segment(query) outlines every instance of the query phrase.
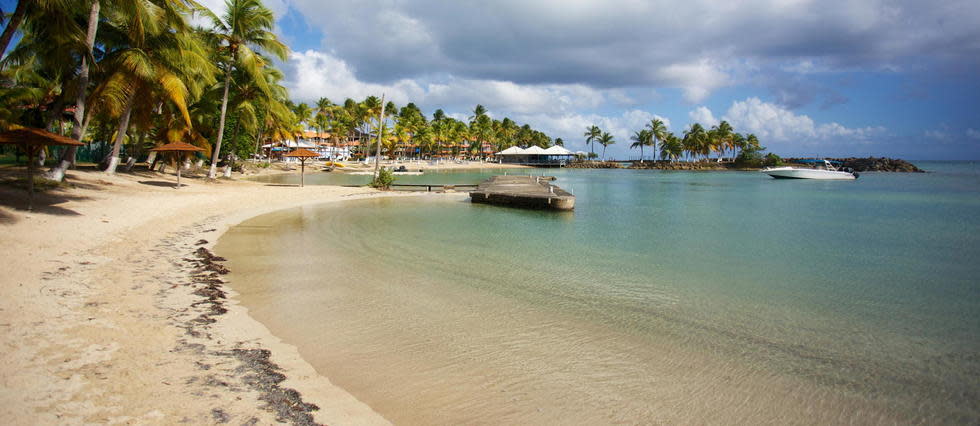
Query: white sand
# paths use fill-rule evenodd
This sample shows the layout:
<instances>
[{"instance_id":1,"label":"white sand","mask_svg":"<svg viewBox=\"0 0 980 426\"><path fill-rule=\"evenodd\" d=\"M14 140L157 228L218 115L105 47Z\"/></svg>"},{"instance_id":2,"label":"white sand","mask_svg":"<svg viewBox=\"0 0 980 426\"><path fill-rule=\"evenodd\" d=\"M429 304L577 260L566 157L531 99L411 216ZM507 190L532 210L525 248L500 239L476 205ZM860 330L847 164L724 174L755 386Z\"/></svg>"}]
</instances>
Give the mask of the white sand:
<instances>
[{"instance_id":1,"label":"white sand","mask_svg":"<svg viewBox=\"0 0 980 426\"><path fill-rule=\"evenodd\" d=\"M225 305L230 310L213 324L196 326L199 337L190 336L185 328L207 308L191 283L187 261L203 238L208 249L226 228L254 215L294 206L382 195L370 189L315 186L299 188L230 181L210 184L186 178L187 188L173 189L174 176L151 173L109 176L96 172L70 172L70 180L77 188L53 190L38 197L36 213L11 208L25 205L23 190L0 185L0 257L4 265L0 279L0 383L0 417L4 424L98 423L173 424L244 423L254 419L260 424L276 423L276 413L262 409L261 393L246 384L247 372L235 371L242 363L227 354L234 348L267 348L288 379L280 385L301 392L304 402L320 406L314 414L316 422L332 424L382 424L388 421L322 376L300 358L295 348L281 342L232 301Z\"/></svg>"}]
</instances>

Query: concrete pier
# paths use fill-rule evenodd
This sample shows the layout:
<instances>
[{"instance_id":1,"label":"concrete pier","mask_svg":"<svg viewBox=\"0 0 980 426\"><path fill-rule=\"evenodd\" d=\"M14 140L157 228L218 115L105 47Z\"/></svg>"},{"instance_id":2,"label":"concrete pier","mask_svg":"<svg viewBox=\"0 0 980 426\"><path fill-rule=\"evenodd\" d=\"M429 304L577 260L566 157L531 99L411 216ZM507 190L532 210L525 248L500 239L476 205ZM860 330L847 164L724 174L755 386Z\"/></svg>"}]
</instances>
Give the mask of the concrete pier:
<instances>
[{"instance_id":1,"label":"concrete pier","mask_svg":"<svg viewBox=\"0 0 980 426\"><path fill-rule=\"evenodd\" d=\"M470 193L471 202L492 204L526 208L564 210L573 210L575 202L574 195L550 183L555 178L551 177L521 176L494 176L479 185L475 190Z\"/></svg>"}]
</instances>

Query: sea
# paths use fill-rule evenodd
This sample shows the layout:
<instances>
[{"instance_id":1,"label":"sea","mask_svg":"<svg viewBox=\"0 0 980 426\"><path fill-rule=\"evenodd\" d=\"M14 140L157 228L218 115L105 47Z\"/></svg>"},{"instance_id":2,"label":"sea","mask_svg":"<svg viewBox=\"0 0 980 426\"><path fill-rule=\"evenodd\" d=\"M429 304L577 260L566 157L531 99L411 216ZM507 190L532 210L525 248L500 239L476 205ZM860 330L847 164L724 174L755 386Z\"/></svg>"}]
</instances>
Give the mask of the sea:
<instances>
[{"instance_id":1,"label":"sea","mask_svg":"<svg viewBox=\"0 0 980 426\"><path fill-rule=\"evenodd\" d=\"M573 212L536 211L470 203L463 193L363 199L284 210L247 220L224 234L214 250L229 259L230 283L241 305L285 342L295 346L315 370L397 424L980 424L980 162L914 162L930 173L862 173L857 181L776 180L758 172L706 172L604 169L471 170L400 177L395 183L476 183L496 173L549 175L578 198ZM306 184L360 184L370 177L315 173L306 176ZM264 177L269 184L293 184L296 176Z\"/></svg>"}]
</instances>

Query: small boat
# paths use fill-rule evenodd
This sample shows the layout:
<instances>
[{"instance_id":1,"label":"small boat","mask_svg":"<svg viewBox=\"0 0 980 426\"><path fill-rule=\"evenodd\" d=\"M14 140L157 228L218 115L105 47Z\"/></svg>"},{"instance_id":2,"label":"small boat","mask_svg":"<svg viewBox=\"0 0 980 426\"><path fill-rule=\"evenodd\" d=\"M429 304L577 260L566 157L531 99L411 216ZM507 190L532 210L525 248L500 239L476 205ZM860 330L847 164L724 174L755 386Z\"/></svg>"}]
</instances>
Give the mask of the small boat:
<instances>
[{"instance_id":1,"label":"small boat","mask_svg":"<svg viewBox=\"0 0 980 426\"><path fill-rule=\"evenodd\" d=\"M860 176L849 168L838 167L833 164L838 162L834 162L825 160L811 160L808 162L817 163L822 162L825 168L807 168L785 167L767 168L760 171L778 179L807 179L830 180L852 180L856 179Z\"/></svg>"}]
</instances>

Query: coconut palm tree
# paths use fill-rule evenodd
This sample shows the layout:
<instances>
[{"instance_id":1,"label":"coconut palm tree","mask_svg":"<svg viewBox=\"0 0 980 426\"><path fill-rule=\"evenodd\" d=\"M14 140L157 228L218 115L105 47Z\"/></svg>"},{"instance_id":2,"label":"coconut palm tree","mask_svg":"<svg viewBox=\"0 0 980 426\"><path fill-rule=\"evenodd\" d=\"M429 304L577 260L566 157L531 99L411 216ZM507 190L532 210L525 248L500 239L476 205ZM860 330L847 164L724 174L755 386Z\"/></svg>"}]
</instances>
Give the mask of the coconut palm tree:
<instances>
[{"instance_id":1,"label":"coconut palm tree","mask_svg":"<svg viewBox=\"0 0 980 426\"><path fill-rule=\"evenodd\" d=\"M641 152L640 161L641 165L643 162L643 147L653 145L653 131L649 129L642 129L644 130L637 131L630 137L633 142L630 146L631 149L639 147Z\"/></svg>"},{"instance_id":2,"label":"coconut palm tree","mask_svg":"<svg viewBox=\"0 0 980 426\"><path fill-rule=\"evenodd\" d=\"M718 162L721 162L725 152L728 147L732 146L734 135L733 129L729 123L723 120L711 129L711 137L713 144L713 149L719 152Z\"/></svg>"},{"instance_id":3,"label":"coconut palm tree","mask_svg":"<svg viewBox=\"0 0 980 426\"><path fill-rule=\"evenodd\" d=\"M647 124L647 128L651 131L652 141L652 146L656 155L656 149L658 144L665 140L667 132L666 126L662 120L658 118L654 118L651 122Z\"/></svg>"},{"instance_id":4,"label":"coconut palm tree","mask_svg":"<svg viewBox=\"0 0 980 426\"><path fill-rule=\"evenodd\" d=\"M221 104L218 133L212 156L212 162L208 177L212 179L216 177L216 170L223 138L232 73L234 69L241 69L262 87L261 67L270 65L256 54L256 50L264 51L285 61L289 49L278 40L272 31L275 21L274 14L262 4L261 0L226 0L227 11L220 17L210 12L205 13L211 18L213 26L213 36L219 41L225 74L224 91Z\"/></svg>"},{"instance_id":5,"label":"coconut palm tree","mask_svg":"<svg viewBox=\"0 0 980 426\"><path fill-rule=\"evenodd\" d=\"M667 146L666 152L671 162L682 156L684 152L684 146L682 140L678 137L672 133L668 132L665 139Z\"/></svg>"},{"instance_id":6,"label":"coconut palm tree","mask_svg":"<svg viewBox=\"0 0 980 426\"><path fill-rule=\"evenodd\" d=\"M704 155L706 159L708 154L710 151L710 140L706 131L700 123L693 123L689 129L685 131L683 141L685 149L693 155L691 156Z\"/></svg>"},{"instance_id":7,"label":"coconut palm tree","mask_svg":"<svg viewBox=\"0 0 980 426\"><path fill-rule=\"evenodd\" d=\"M108 69L115 70L95 91L109 99L113 109L112 113L119 116L119 124L112 150L106 162L105 173L114 173L118 164L118 155L127 133L134 108L153 109L157 105L145 103L140 100L162 98L173 104L189 128L192 122L187 107L187 99L190 94L189 86L214 81L215 68L209 60L209 51L201 40L191 31L184 18L191 9L181 1L160 0L154 3L148 3L146 8L133 15L125 14L118 10L111 10L107 17L112 24L105 32L122 40L124 44L114 50L102 61Z\"/></svg>"},{"instance_id":8,"label":"coconut palm tree","mask_svg":"<svg viewBox=\"0 0 980 426\"><path fill-rule=\"evenodd\" d=\"M25 20L38 20L39 17L68 10L76 6L69 0L19 0L13 12L9 17L2 33L0 33L0 58L3 58L11 40L20 27L21 23Z\"/></svg>"},{"instance_id":9,"label":"coconut palm tree","mask_svg":"<svg viewBox=\"0 0 980 426\"><path fill-rule=\"evenodd\" d=\"M594 154L594 145L595 141L601 137L602 133L601 129L596 126L597 125L593 125L588 127L585 133L582 135L586 137L586 144L590 146L590 153ZM590 158L595 156L590 154Z\"/></svg>"},{"instance_id":10,"label":"coconut palm tree","mask_svg":"<svg viewBox=\"0 0 980 426\"><path fill-rule=\"evenodd\" d=\"M610 134L606 132L602 132L597 142L603 146L602 156L602 160L605 161L605 152L606 148L610 145L615 144L614 137Z\"/></svg>"}]
</instances>

